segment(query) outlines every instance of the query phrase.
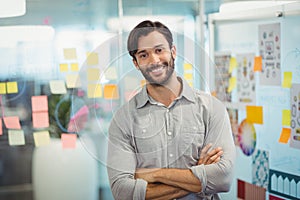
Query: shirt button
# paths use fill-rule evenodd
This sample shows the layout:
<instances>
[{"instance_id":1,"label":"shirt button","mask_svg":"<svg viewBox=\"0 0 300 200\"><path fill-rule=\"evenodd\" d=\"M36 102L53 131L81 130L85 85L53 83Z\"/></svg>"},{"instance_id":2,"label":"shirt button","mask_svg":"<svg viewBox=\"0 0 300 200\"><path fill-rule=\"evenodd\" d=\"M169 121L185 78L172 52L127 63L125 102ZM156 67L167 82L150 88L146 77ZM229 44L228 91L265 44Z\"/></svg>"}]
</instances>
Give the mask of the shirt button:
<instances>
[{"instance_id":1,"label":"shirt button","mask_svg":"<svg viewBox=\"0 0 300 200\"><path fill-rule=\"evenodd\" d=\"M167 109L166 112L169 112L169 109Z\"/></svg>"},{"instance_id":2,"label":"shirt button","mask_svg":"<svg viewBox=\"0 0 300 200\"><path fill-rule=\"evenodd\" d=\"M171 153L170 152L169 157L173 157L173 154Z\"/></svg>"},{"instance_id":3,"label":"shirt button","mask_svg":"<svg viewBox=\"0 0 300 200\"><path fill-rule=\"evenodd\" d=\"M144 129L141 131L144 133L147 131Z\"/></svg>"},{"instance_id":4,"label":"shirt button","mask_svg":"<svg viewBox=\"0 0 300 200\"><path fill-rule=\"evenodd\" d=\"M167 134L170 136L172 135L172 132L169 131Z\"/></svg>"}]
</instances>

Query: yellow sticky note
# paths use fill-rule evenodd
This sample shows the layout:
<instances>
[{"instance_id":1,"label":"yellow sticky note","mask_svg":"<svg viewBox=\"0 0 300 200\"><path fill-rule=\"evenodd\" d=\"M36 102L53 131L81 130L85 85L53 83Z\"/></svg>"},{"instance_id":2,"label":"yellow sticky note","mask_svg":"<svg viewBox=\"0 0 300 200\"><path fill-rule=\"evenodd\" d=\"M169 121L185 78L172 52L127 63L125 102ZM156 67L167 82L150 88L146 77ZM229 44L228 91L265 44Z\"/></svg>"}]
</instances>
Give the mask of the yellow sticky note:
<instances>
[{"instance_id":1,"label":"yellow sticky note","mask_svg":"<svg viewBox=\"0 0 300 200\"><path fill-rule=\"evenodd\" d=\"M62 64L60 64L60 72L67 72L68 70L68 64L64 63Z\"/></svg>"},{"instance_id":2,"label":"yellow sticky note","mask_svg":"<svg viewBox=\"0 0 300 200\"><path fill-rule=\"evenodd\" d=\"M48 131L38 131L40 132L35 132L33 133L34 141L36 147L43 146L50 144L50 135Z\"/></svg>"},{"instance_id":3,"label":"yellow sticky note","mask_svg":"<svg viewBox=\"0 0 300 200\"><path fill-rule=\"evenodd\" d=\"M237 66L237 61L235 57L231 57L230 60L229 69L229 73L232 73L233 69L235 69Z\"/></svg>"},{"instance_id":4,"label":"yellow sticky note","mask_svg":"<svg viewBox=\"0 0 300 200\"><path fill-rule=\"evenodd\" d=\"M282 87L287 88L291 88L292 80L292 72L284 72L283 82L282 83Z\"/></svg>"},{"instance_id":5,"label":"yellow sticky note","mask_svg":"<svg viewBox=\"0 0 300 200\"><path fill-rule=\"evenodd\" d=\"M105 74L105 78L109 80L117 80L118 77L116 67L110 67L106 69L104 73Z\"/></svg>"},{"instance_id":6,"label":"yellow sticky note","mask_svg":"<svg viewBox=\"0 0 300 200\"><path fill-rule=\"evenodd\" d=\"M229 80L229 86L227 90L227 92L231 92L235 87L236 89L236 83L237 85L236 81L236 77L231 77Z\"/></svg>"},{"instance_id":7,"label":"yellow sticky note","mask_svg":"<svg viewBox=\"0 0 300 200\"><path fill-rule=\"evenodd\" d=\"M8 130L8 133L9 145L13 146L16 145L24 145L25 143L25 139L23 130Z\"/></svg>"},{"instance_id":8,"label":"yellow sticky note","mask_svg":"<svg viewBox=\"0 0 300 200\"><path fill-rule=\"evenodd\" d=\"M98 68L88 68L87 71L87 77L88 81L96 81L100 79L100 69Z\"/></svg>"},{"instance_id":9,"label":"yellow sticky note","mask_svg":"<svg viewBox=\"0 0 300 200\"><path fill-rule=\"evenodd\" d=\"M287 128L282 128L282 130L279 140L280 143L287 143L290 137L291 133L291 129Z\"/></svg>"},{"instance_id":10,"label":"yellow sticky note","mask_svg":"<svg viewBox=\"0 0 300 200\"><path fill-rule=\"evenodd\" d=\"M0 83L0 94L6 94L6 83L2 83L4 82Z\"/></svg>"},{"instance_id":11,"label":"yellow sticky note","mask_svg":"<svg viewBox=\"0 0 300 200\"><path fill-rule=\"evenodd\" d=\"M249 122L259 124L263 124L263 107L261 106L246 106L246 117L247 115L246 119L248 123Z\"/></svg>"},{"instance_id":12,"label":"yellow sticky note","mask_svg":"<svg viewBox=\"0 0 300 200\"><path fill-rule=\"evenodd\" d=\"M117 85L113 84L106 84L104 87L104 98L107 99L117 99L119 98L119 94Z\"/></svg>"},{"instance_id":13,"label":"yellow sticky note","mask_svg":"<svg viewBox=\"0 0 300 200\"><path fill-rule=\"evenodd\" d=\"M90 66L97 65L99 61L98 60L98 54L94 52L88 52L87 55L87 65Z\"/></svg>"},{"instance_id":14,"label":"yellow sticky note","mask_svg":"<svg viewBox=\"0 0 300 200\"><path fill-rule=\"evenodd\" d=\"M66 94L67 92L65 84L66 83L62 80L51 80L50 83L50 90L52 94Z\"/></svg>"},{"instance_id":15,"label":"yellow sticky note","mask_svg":"<svg viewBox=\"0 0 300 200\"><path fill-rule=\"evenodd\" d=\"M192 80L193 80L193 74L191 73L184 73L184 77L187 81Z\"/></svg>"},{"instance_id":16,"label":"yellow sticky note","mask_svg":"<svg viewBox=\"0 0 300 200\"><path fill-rule=\"evenodd\" d=\"M6 86L7 84L7 93L9 94L14 93L18 93L18 86L17 82L7 82Z\"/></svg>"},{"instance_id":17,"label":"yellow sticky note","mask_svg":"<svg viewBox=\"0 0 300 200\"><path fill-rule=\"evenodd\" d=\"M189 71L193 69L193 68L192 64L188 63L184 63L184 71Z\"/></svg>"},{"instance_id":18,"label":"yellow sticky note","mask_svg":"<svg viewBox=\"0 0 300 200\"><path fill-rule=\"evenodd\" d=\"M79 67L78 63L71 63L71 71L79 71Z\"/></svg>"},{"instance_id":19,"label":"yellow sticky note","mask_svg":"<svg viewBox=\"0 0 300 200\"><path fill-rule=\"evenodd\" d=\"M254 67L253 71L262 71L262 57L260 56L256 56L254 60Z\"/></svg>"},{"instance_id":20,"label":"yellow sticky note","mask_svg":"<svg viewBox=\"0 0 300 200\"><path fill-rule=\"evenodd\" d=\"M66 76L66 82L67 88L79 88L81 87L81 83L80 79L79 74L69 74L67 75Z\"/></svg>"},{"instance_id":21,"label":"yellow sticky note","mask_svg":"<svg viewBox=\"0 0 300 200\"><path fill-rule=\"evenodd\" d=\"M189 86L192 87L193 87L193 81L188 81Z\"/></svg>"},{"instance_id":22,"label":"yellow sticky note","mask_svg":"<svg viewBox=\"0 0 300 200\"><path fill-rule=\"evenodd\" d=\"M63 133L61 136L62 148L65 149L72 149L76 148L76 144L77 136L76 134L71 134Z\"/></svg>"},{"instance_id":23,"label":"yellow sticky note","mask_svg":"<svg viewBox=\"0 0 300 200\"><path fill-rule=\"evenodd\" d=\"M64 51L64 58L68 60L77 59L76 49L74 48L65 48Z\"/></svg>"},{"instance_id":24,"label":"yellow sticky note","mask_svg":"<svg viewBox=\"0 0 300 200\"><path fill-rule=\"evenodd\" d=\"M282 125L285 126L290 126L291 118L291 114L290 110L282 110Z\"/></svg>"},{"instance_id":25,"label":"yellow sticky note","mask_svg":"<svg viewBox=\"0 0 300 200\"><path fill-rule=\"evenodd\" d=\"M88 98L101 98L102 96L102 89L101 84L88 84Z\"/></svg>"},{"instance_id":26,"label":"yellow sticky note","mask_svg":"<svg viewBox=\"0 0 300 200\"><path fill-rule=\"evenodd\" d=\"M49 117L48 112L35 112L33 113L32 114L32 119L33 127L36 128L45 128L49 127Z\"/></svg>"},{"instance_id":27,"label":"yellow sticky note","mask_svg":"<svg viewBox=\"0 0 300 200\"><path fill-rule=\"evenodd\" d=\"M18 116L8 116L10 117L5 117L3 118L4 122L5 125L7 129L21 129L20 121Z\"/></svg>"}]
</instances>

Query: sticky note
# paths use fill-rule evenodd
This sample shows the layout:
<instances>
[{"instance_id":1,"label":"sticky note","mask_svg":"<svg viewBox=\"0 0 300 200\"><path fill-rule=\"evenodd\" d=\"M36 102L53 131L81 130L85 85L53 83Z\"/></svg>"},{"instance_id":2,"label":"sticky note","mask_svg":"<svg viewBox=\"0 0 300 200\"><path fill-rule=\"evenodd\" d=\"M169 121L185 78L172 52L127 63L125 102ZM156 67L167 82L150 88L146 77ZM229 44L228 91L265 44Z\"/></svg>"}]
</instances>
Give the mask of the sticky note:
<instances>
[{"instance_id":1,"label":"sticky note","mask_svg":"<svg viewBox=\"0 0 300 200\"><path fill-rule=\"evenodd\" d=\"M109 80L117 80L118 77L116 67L110 67L106 69L104 73L106 79Z\"/></svg>"},{"instance_id":2,"label":"sticky note","mask_svg":"<svg viewBox=\"0 0 300 200\"><path fill-rule=\"evenodd\" d=\"M6 83L1 82L0 85L0 94L6 94L7 93L6 90Z\"/></svg>"},{"instance_id":3,"label":"sticky note","mask_svg":"<svg viewBox=\"0 0 300 200\"><path fill-rule=\"evenodd\" d=\"M254 59L254 69L252 70L257 71L262 71L262 57L260 56L256 56Z\"/></svg>"},{"instance_id":4,"label":"sticky note","mask_svg":"<svg viewBox=\"0 0 300 200\"><path fill-rule=\"evenodd\" d=\"M5 117L3 118L4 122L5 125L7 129L21 129L20 120L19 122L19 117L17 116L8 116L10 117Z\"/></svg>"},{"instance_id":5,"label":"sticky note","mask_svg":"<svg viewBox=\"0 0 300 200\"><path fill-rule=\"evenodd\" d=\"M44 128L49 127L49 117L48 112L34 112L33 114L32 112L32 117L33 127L36 128Z\"/></svg>"},{"instance_id":6,"label":"sticky note","mask_svg":"<svg viewBox=\"0 0 300 200\"><path fill-rule=\"evenodd\" d=\"M38 131L40 132L35 132L33 133L34 141L36 147L43 146L50 144L50 135L48 131Z\"/></svg>"},{"instance_id":7,"label":"sticky note","mask_svg":"<svg viewBox=\"0 0 300 200\"><path fill-rule=\"evenodd\" d=\"M235 57L231 57L230 59L229 68L229 73L232 73L233 69L235 69L237 66L237 61Z\"/></svg>"},{"instance_id":8,"label":"sticky note","mask_svg":"<svg viewBox=\"0 0 300 200\"><path fill-rule=\"evenodd\" d=\"M279 140L280 143L287 143L290 137L291 133L291 129L287 128L282 128L282 130Z\"/></svg>"},{"instance_id":9,"label":"sticky note","mask_svg":"<svg viewBox=\"0 0 300 200\"><path fill-rule=\"evenodd\" d=\"M18 93L18 86L17 82L7 82L6 86L7 84L7 93L9 94L14 93Z\"/></svg>"},{"instance_id":10,"label":"sticky note","mask_svg":"<svg viewBox=\"0 0 300 200\"><path fill-rule=\"evenodd\" d=\"M227 92L231 92L235 87L236 89L237 80L236 82L236 77L231 77L229 80L229 85L227 89Z\"/></svg>"},{"instance_id":11,"label":"sticky note","mask_svg":"<svg viewBox=\"0 0 300 200\"><path fill-rule=\"evenodd\" d=\"M79 71L79 67L78 63L71 63L71 71L75 71L73 72Z\"/></svg>"},{"instance_id":12,"label":"sticky note","mask_svg":"<svg viewBox=\"0 0 300 200\"><path fill-rule=\"evenodd\" d=\"M32 108L32 112L35 112L48 111L48 99L46 95L41 95L43 96L32 96L31 99Z\"/></svg>"},{"instance_id":13,"label":"sticky note","mask_svg":"<svg viewBox=\"0 0 300 200\"><path fill-rule=\"evenodd\" d=\"M284 72L283 82L282 83L282 87L287 88L291 88L292 80L292 72Z\"/></svg>"},{"instance_id":14,"label":"sticky note","mask_svg":"<svg viewBox=\"0 0 300 200\"><path fill-rule=\"evenodd\" d=\"M187 80L193 80L193 74L191 73L184 73L184 78Z\"/></svg>"},{"instance_id":15,"label":"sticky note","mask_svg":"<svg viewBox=\"0 0 300 200\"><path fill-rule=\"evenodd\" d=\"M76 148L76 144L77 136L76 134L71 134L63 133L62 135L61 133L62 148L65 149L72 149Z\"/></svg>"},{"instance_id":16,"label":"sticky note","mask_svg":"<svg viewBox=\"0 0 300 200\"><path fill-rule=\"evenodd\" d=\"M192 86L193 88L193 81L191 80L192 81L187 81L187 82L191 88Z\"/></svg>"},{"instance_id":17,"label":"sticky note","mask_svg":"<svg viewBox=\"0 0 300 200\"><path fill-rule=\"evenodd\" d=\"M98 68L88 68L87 71L87 77L88 81L96 81L100 79L100 69Z\"/></svg>"},{"instance_id":18,"label":"sticky note","mask_svg":"<svg viewBox=\"0 0 300 200\"><path fill-rule=\"evenodd\" d=\"M98 54L94 52L88 52L87 55L87 65L90 66L97 65L98 63Z\"/></svg>"},{"instance_id":19,"label":"sticky note","mask_svg":"<svg viewBox=\"0 0 300 200\"><path fill-rule=\"evenodd\" d=\"M8 130L8 135L9 145L13 146L16 145L24 145L25 143L25 139L23 130Z\"/></svg>"},{"instance_id":20,"label":"sticky note","mask_svg":"<svg viewBox=\"0 0 300 200\"><path fill-rule=\"evenodd\" d=\"M60 64L60 72L67 72L68 70L68 64L64 63L65 64Z\"/></svg>"},{"instance_id":21,"label":"sticky note","mask_svg":"<svg viewBox=\"0 0 300 200\"><path fill-rule=\"evenodd\" d=\"M291 118L291 114L290 110L282 110L282 125L285 126L290 126Z\"/></svg>"},{"instance_id":22,"label":"sticky note","mask_svg":"<svg viewBox=\"0 0 300 200\"><path fill-rule=\"evenodd\" d=\"M2 119L0 117L0 135L4 134L3 133L2 123Z\"/></svg>"},{"instance_id":23,"label":"sticky note","mask_svg":"<svg viewBox=\"0 0 300 200\"><path fill-rule=\"evenodd\" d=\"M88 98L101 98L102 96L102 88L101 84L88 84Z\"/></svg>"},{"instance_id":24,"label":"sticky note","mask_svg":"<svg viewBox=\"0 0 300 200\"><path fill-rule=\"evenodd\" d=\"M106 84L104 87L104 98L107 99L117 99L119 98L119 94L117 85L113 84Z\"/></svg>"},{"instance_id":25,"label":"sticky note","mask_svg":"<svg viewBox=\"0 0 300 200\"><path fill-rule=\"evenodd\" d=\"M67 92L65 84L63 80L51 80L50 83L50 90L52 94L66 94Z\"/></svg>"},{"instance_id":26,"label":"sticky note","mask_svg":"<svg viewBox=\"0 0 300 200\"><path fill-rule=\"evenodd\" d=\"M74 48L65 48L64 51L64 58L68 60L77 59L76 49Z\"/></svg>"},{"instance_id":27,"label":"sticky note","mask_svg":"<svg viewBox=\"0 0 300 200\"><path fill-rule=\"evenodd\" d=\"M247 122L249 122L259 124L263 124L263 107L261 106L246 106L246 116Z\"/></svg>"},{"instance_id":28,"label":"sticky note","mask_svg":"<svg viewBox=\"0 0 300 200\"><path fill-rule=\"evenodd\" d=\"M189 71L193 69L193 68L192 64L188 63L184 63L184 71Z\"/></svg>"},{"instance_id":29,"label":"sticky note","mask_svg":"<svg viewBox=\"0 0 300 200\"><path fill-rule=\"evenodd\" d=\"M81 87L81 81L79 75L80 74L69 74L67 75L66 76L66 82L67 88L77 88Z\"/></svg>"}]
</instances>

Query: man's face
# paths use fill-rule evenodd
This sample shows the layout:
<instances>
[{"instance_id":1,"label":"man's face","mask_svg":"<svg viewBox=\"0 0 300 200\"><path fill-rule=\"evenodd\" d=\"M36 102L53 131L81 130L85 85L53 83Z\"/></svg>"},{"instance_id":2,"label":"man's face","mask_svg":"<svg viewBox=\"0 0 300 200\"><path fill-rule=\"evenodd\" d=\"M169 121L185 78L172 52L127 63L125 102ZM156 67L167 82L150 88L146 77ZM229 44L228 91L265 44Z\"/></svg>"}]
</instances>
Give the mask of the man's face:
<instances>
[{"instance_id":1,"label":"man's face","mask_svg":"<svg viewBox=\"0 0 300 200\"><path fill-rule=\"evenodd\" d=\"M138 41L138 50L135 55L136 59L134 62L135 66L139 69L145 78L150 84L163 85L167 83L174 71L174 61L176 53L175 47L170 48L168 43L164 36L160 32L154 31L145 36L140 37Z\"/></svg>"}]
</instances>

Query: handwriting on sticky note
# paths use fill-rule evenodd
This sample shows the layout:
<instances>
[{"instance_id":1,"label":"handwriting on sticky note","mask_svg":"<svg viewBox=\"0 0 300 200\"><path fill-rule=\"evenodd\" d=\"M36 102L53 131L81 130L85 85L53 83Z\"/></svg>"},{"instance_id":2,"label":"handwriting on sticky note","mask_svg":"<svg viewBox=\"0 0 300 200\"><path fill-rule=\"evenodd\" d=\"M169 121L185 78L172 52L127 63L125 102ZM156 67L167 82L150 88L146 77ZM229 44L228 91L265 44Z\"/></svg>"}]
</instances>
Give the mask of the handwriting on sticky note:
<instances>
[{"instance_id":1,"label":"handwriting on sticky note","mask_svg":"<svg viewBox=\"0 0 300 200\"><path fill-rule=\"evenodd\" d=\"M76 148L76 144L77 136L76 134L71 134L63 133L62 135L61 133L61 137L62 147L64 149L72 149Z\"/></svg>"},{"instance_id":2,"label":"handwriting on sticky note","mask_svg":"<svg viewBox=\"0 0 300 200\"><path fill-rule=\"evenodd\" d=\"M13 146L16 145L24 145L25 143L25 139L23 130L8 130L8 133L9 145Z\"/></svg>"},{"instance_id":3,"label":"handwriting on sticky note","mask_svg":"<svg viewBox=\"0 0 300 200\"><path fill-rule=\"evenodd\" d=\"M104 98L107 99L117 99L119 98L119 94L117 85L113 84L106 84L104 87Z\"/></svg>"},{"instance_id":4,"label":"handwriting on sticky note","mask_svg":"<svg viewBox=\"0 0 300 200\"><path fill-rule=\"evenodd\" d=\"M50 142L50 135L48 131L38 131L40 132L35 132L33 133L34 141L36 147L48 145Z\"/></svg>"},{"instance_id":5,"label":"handwriting on sticky note","mask_svg":"<svg viewBox=\"0 0 300 200\"><path fill-rule=\"evenodd\" d=\"M20 121L18 116L8 116L10 117L5 117L3 118L4 122L5 125L7 129L21 129Z\"/></svg>"},{"instance_id":6,"label":"handwriting on sticky note","mask_svg":"<svg viewBox=\"0 0 300 200\"><path fill-rule=\"evenodd\" d=\"M291 129L289 128L282 128L282 130L279 140L280 143L287 143L290 137L291 133Z\"/></svg>"},{"instance_id":7,"label":"handwriting on sticky note","mask_svg":"<svg viewBox=\"0 0 300 200\"><path fill-rule=\"evenodd\" d=\"M290 126L291 118L291 114L290 110L282 110L282 125L285 126Z\"/></svg>"},{"instance_id":8,"label":"handwriting on sticky note","mask_svg":"<svg viewBox=\"0 0 300 200\"><path fill-rule=\"evenodd\" d=\"M14 93L18 93L18 83L16 82L8 82L6 83L7 87L7 93L9 94Z\"/></svg>"},{"instance_id":9,"label":"handwriting on sticky note","mask_svg":"<svg viewBox=\"0 0 300 200\"><path fill-rule=\"evenodd\" d=\"M68 60L78 59L77 58L76 49L74 48L66 48L62 51L64 51L64 58Z\"/></svg>"},{"instance_id":10,"label":"handwriting on sticky note","mask_svg":"<svg viewBox=\"0 0 300 200\"><path fill-rule=\"evenodd\" d=\"M46 95L41 95L43 96L32 96L31 99L32 108L32 112L35 112L48 111L48 99Z\"/></svg>"},{"instance_id":11,"label":"handwriting on sticky note","mask_svg":"<svg viewBox=\"0 0 300 200\"><path fill-rule=\"evenodd\" d=\"M253 71L262 71L262 57L260 56L256 56L254 59L254 67Z\"/></svg>"},{"instance_id":12,"label":"handwriting on sticky note","mask_svg":"<svg viewBox=\"0 0 300 200\"><path fill-rule=\"evenodd\" d=\"M69 74L67 75L66 76L66 82L67 88L80 88L81 86L81 81L79 75L80 74Z\"/></svg>"},{"instance_id":13,"label":"handwriting on sticky note","mask_svg":"<svg viewBox=\"0 0 300 200\"><path fill-rule=\"evenodd\" d=\"M246 110L247 122L255 123L258 124L263 124L263 107L261 106L246 106Z\"/></svg>"},{"instance_id":14,"label":"handwriting on sticky note","mask_svg":"<svg viewBox=\"0 0 300 200\"><path fill-rule=\"evenodd\" d=\"M101 98L102 96L102 88L101 84L88 84L88 98Z\"/></svg>"},{"instance_id":15,"label":"handwriting on sticky note","mask_svg":"<svg viewBox=\"0 0 300 200\"><path fill-rule=\"evenodd\" d=\"M52 94L66 94L67 92L65 84L66 83L62 80L51 80L50 83L50 89Z\"/></svg>"},{"instance_id":16,"label":"handwriting on sticky note","mask_svg":"<svg viewBox=\"0 0 300 200\"><path fill-rule=\"evenodd\" d=\"M284 72L283 82L282 83L282 87L287 88L291 88L292 80L292 72Z\"/></svg>"}]
</instances>

